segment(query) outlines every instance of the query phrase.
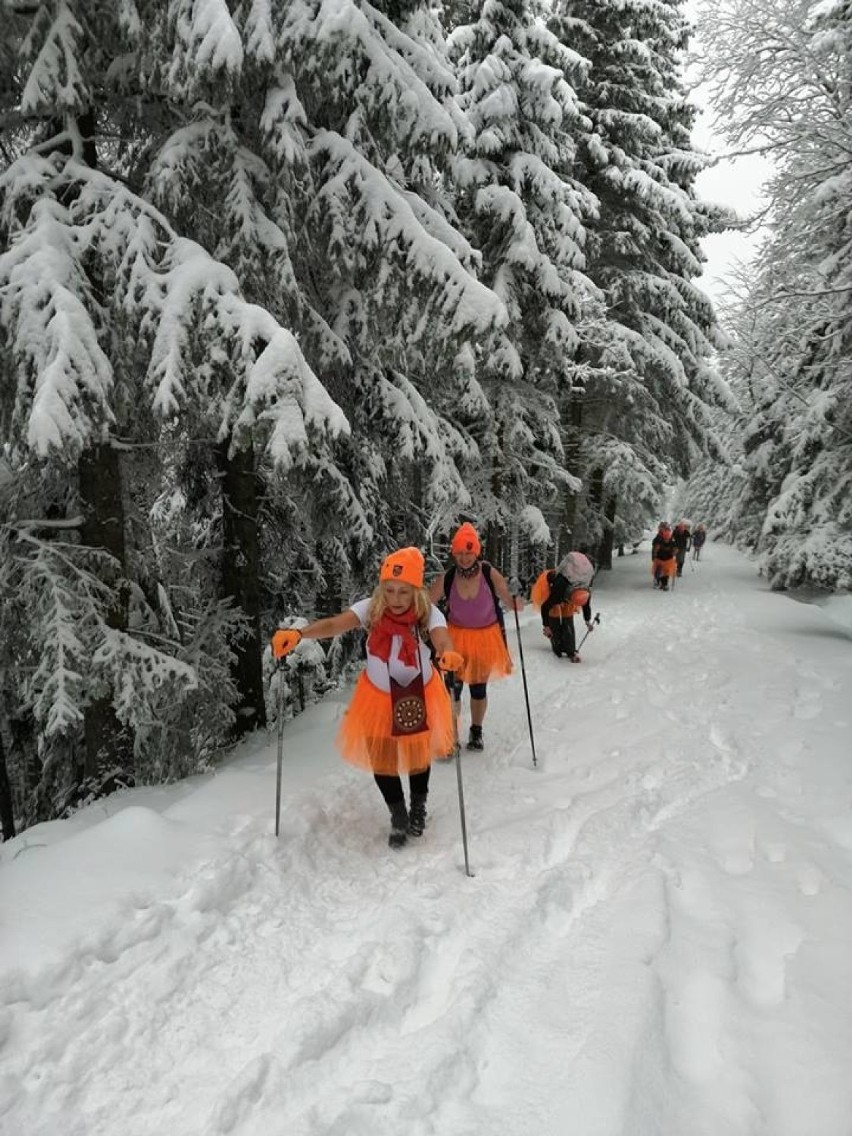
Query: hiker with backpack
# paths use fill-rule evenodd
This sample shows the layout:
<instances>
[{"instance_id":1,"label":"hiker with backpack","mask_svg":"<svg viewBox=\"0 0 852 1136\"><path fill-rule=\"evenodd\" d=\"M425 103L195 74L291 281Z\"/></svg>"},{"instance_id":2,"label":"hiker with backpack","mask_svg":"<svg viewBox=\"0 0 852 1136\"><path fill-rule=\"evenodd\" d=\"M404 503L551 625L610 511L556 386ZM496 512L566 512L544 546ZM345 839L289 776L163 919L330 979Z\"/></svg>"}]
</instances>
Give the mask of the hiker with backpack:
<instances>
[{"instance_id":1,"label":"hiker with backpack","mask_svg":"<svg viewBox=\"0 0 852 1136\"><path fill-rule=\"evenodd\" d=\"M683 573L683 568L687 553L690 549L692 544L692 538L689 527L689 522L683 519L675 527L673 535L676 551L677 576L681 577Z\"/></svg>"},{"instance_id":2,"label":"hiker with backpack","mask_svg":"<svg viewBox=\"0 0 852 1136\"><path fill-rule=\"evenodd\" d=\"M675 543L672 528L667 522L661 522L657 533L653 539L651 552L654 587L667 592L670 578L673 580L677 570L677 547Z\"/></svg>"},{"instance_id":3,"label":"hiker with backpack","mask_svg":"<svg viewBox=\"0 0 852 1136\"><path fill-rule=\"evenodd\" d=\"M484 747L483 724L487 708L487 683L507 676L512 672L512 662L507 647L501 603L518 611L523 610L523 600L512 595L503 575L488 562L481 559L481 542L474 526L466 521L454 534L450 548L454 563L431 583L430 596L433 603L443 603L453 644L465 660L463 668L454 674L453 689L456 716L458 715L464 684L469 686L471 722L467 749L481 751Z\"/></svg>"},{"instance_id":4,"label":"hiker with backpack","mask_svg":"<svg viewBox=\"0 0 852 1136\"><path fill-rule=\"evenodd\" d=\"M391 814L390 848L401 848L410 836L421 837L426 823L426 805L432 759L446 756L454 745L454 728L450 698L441 677L433 667L426 637L437 654L437 669L446 673L459 669L465 660L454 648L442 612L430 602L424 583L424 557L418 549L407 546L388 555L381 564L378 585L370 598L355 602L345 612L313 622L300 629L277 630L271 641L273 655L279 660L296 648L302 639L326 639L363 626L368 632L366 662L337 735L336 743L346 761L372 774ZM406 805L400 774L408 774L410 786L410 809Z\"/></svg>"},{"instance_id":5,"label":"hiker with backpack","mask_svg":"<svg viewBox=\"0 0 852 1136\"><path fill-rule=\"evenodd\" d=\"M540 607L544 636L550 640L552 650L557 657L567 656L572 663L579 663L581 659L576 648L576 635L574 625L574 616L581 611L589 633L594 629L591 610L591 586L594 575L594 565L584 553L575 550L569 552L555 568L547 570L540 575L533 588L532 601Z\"/></svg>"},{"instance_id":6,"label":"hiker with backpack","mask_svg":"<svg viewBox=\"0 0 852 1136\"><path fill-rule=\"evenodd\" d=\"M699 523L697 526L692 538L693 561L700 561L701 551L706 541L706 529L704 523Z\"/></svg>"}]
</instances>

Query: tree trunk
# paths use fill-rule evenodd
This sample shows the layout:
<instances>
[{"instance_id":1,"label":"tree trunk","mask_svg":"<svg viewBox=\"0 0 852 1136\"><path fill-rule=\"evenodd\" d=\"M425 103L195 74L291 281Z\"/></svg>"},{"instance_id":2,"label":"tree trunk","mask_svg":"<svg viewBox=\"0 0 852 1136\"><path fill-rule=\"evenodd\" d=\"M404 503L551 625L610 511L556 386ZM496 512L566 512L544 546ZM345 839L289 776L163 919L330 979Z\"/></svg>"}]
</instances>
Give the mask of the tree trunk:
<instances>
[{"instance_id":1,"label":"tree trunk","mask_svg":"<svg viewBox=\"0 0 852 1136\"><path fill-rule=\"evenodd\" d=\"M566 432L565 451L565 468L575 476L579 476L580 456L580 448L583 414L582 396L584 392L581 391L571 396L568 408L568 428ZM556 537L556 562L566 553L576 546L577 535L574 531L579 497L578 493L566 493L564 504Z\"/></svg>"},{"instance_id":2,"label":"tree trunk","mask_svg":"<svg viewBox=\"0 0 852 1136\"><path fill-rule=\"evenodd\" d=\"M231 598L248 619L248 633L231 645L234 652L232 672L238 693L235 728L237 738L266 723L262 669L260 583L258 525L259 504L253 447L249 446L230 454L230 439L217 446L217 460L222 476L223 540L222 583L224 596Z\"/></svg>"},{"instance_id":3,"label":"tree trunk","mask_svg":"<svg viewBox=\"0 0 852 1136\"><path fill-rule=\"evenodd\" d=\"M81 528L82 543L86 546L107 551L118 564L120 578L113 591L114 599L106 617L107 626L122 631L127 631L127 590L125 581L126 559L121 472L118 452L108 444L96 444L83 451L78 463L79 494L85 519ZM87 706L84 715L84 746L83 777L97 784L107 772L119 766L126 771L132 771L132 740L115 715L112 693L108 692Z\"/></svg>"},{"instance_id":4,"label":"tree trunk","mask_svg":"<svg viewBox=\"0 0 852 1136\"><path fill-rule=\"evenodd\" d=\"M617 498L614 494L607 498L605 512L605 527L599 545L597 561L598 568L608 570L612 569L614 529L614 524L617 506Z\"/></svg>"},{"instance_id":5,"label":"tree trunk","mask_svg":"<svg viewBox=\"0 0 852 1136\"><path fill-rule=\"evenodd\" d=\"M588 501L588 511L602 520L604 492L603 483L603 469L594 469L591 473L589 480ZM576 539L574 547L595 557L594 544L596 538L600 544L599 531L596 524L592 531L581 534L582 539Z\"/></svg>"},{"instance_id":6,"label":"tree trunk","mask_svg":"<svg viewBox=\"0 0 852 1136\"><path fill-rule=\"evenodd\" d=\"M6 841L15 836L14 813L11 786L7 770L5 752L2 735L0 731L0 832L2 832L2 840Z\"/></svg>"}]
</instances>

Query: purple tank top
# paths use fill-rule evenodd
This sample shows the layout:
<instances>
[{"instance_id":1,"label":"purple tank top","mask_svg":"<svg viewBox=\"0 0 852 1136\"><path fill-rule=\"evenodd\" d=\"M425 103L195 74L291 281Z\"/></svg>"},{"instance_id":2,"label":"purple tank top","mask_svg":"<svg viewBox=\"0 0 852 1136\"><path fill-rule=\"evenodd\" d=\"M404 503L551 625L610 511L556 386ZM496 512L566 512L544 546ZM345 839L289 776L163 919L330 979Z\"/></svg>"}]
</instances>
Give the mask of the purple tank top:
<instances>
[{"instance_id":1,"label":"purple tank top","mask_svg":"<svg viewBox=\"0 0 852 1136\"><path fill-rule=\"evenodd\" d=\"M483 628L497 622L494 602L491 591L480 569L479 577L480 585L477 595L472 599L464 599L459 595L456 576L453 580L449 596L449 621L463 628Z\"/></svg>"}]
</instances>

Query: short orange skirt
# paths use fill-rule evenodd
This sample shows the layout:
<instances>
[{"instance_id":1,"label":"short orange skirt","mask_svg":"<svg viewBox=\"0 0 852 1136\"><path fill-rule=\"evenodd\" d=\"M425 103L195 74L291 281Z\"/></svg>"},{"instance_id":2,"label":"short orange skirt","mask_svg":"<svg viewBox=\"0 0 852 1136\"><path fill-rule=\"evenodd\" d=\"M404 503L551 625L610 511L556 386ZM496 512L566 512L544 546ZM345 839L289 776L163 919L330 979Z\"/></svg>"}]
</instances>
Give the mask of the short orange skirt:
<instances>
[{"instance_id":1,"label":"short orange skirt","mask_svg":"<svg viewBox=\"0 0 852 1136\"><path fill-rule=\"evenodd\" d=\"M661 576L674 577L676 573L677 565L676 558L667 561L657 560L652 560L652 576L657 577L657 575Z\"/></svg>"},{"instance_id":2,"label":"short orange skirt","mask_svg":"<svg viewBox=\"0 0 852 1136\"><path fill-rule=\"evenodd\" d=\"M429 767L433 759L447 757L454 752L454 730L450 697L439 672L433 670L432 676L425 685L426 712L429 729L421 733L397 737L392 735L391 695L376 688L364 672L360 675L351 700L338 731L336 743L344 759L351 764L372 773L391 776L419 772Z\"/></svg>"},{"instance_id":3,"label":"short orange skirt","mask_svg":"<svg viewBox=\"0 0 852 1136\"><path fill-rule=\"evenodd\" d=\"M506 677L512 673L513 665L499 624L495 623L483 628L466 628L450 623L448 627L452 640L454 650L461 654L465 661L463 670L455 675L467 684L478 684Z\"/></svg>"}]
</instances>

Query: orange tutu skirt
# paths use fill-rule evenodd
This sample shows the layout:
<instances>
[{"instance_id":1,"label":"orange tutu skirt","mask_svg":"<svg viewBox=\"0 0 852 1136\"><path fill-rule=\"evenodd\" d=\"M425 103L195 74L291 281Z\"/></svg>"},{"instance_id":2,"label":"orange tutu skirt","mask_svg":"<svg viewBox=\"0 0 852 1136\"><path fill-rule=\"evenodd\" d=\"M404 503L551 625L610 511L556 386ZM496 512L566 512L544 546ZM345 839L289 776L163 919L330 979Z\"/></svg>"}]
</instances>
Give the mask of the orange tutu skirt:
<instances>
[{"instance_id":1,"label":"orange tutu skirt","mask_svg":"<svg viewBox=\"0 0 852 1136\"><path fill-rule=\"evenodd\" d=\"M465 628L450 623L448 627L453 643L453 649L461 654L465 661L463 670L455 676L468 684L477 684L505 677L512 673L513 665L499 624L495 623L484 628Z\"/></svg>"},{"instance_id":2,"label":"orange tutu skirt","mask_svg":"<svg viewBox=\"0 0 852 1136\"><path fill-rule=\"evenodd\" d=\"M652 560L652 575L655 579L658 576L675 577L677 566L676 558L671 559L666 561L656 560Z\"/></svg>"},{"instance_id":3,"label":"orange tutu skirt","mask_svg":"<svg viewBox=\"0 0 852 1136\"><path fill-rule=\"evenodd\" d=\"M416 773L429 767L433 759L450 756L454 749L454 732L450 697L439 673L435 670L425 686L426 712L429 730L406 736L392 736L391 695L376 688L362 671L351 700L338 731L336 742L346 762L372 773L391 775Z\"/></svg>"}]
</instances>

